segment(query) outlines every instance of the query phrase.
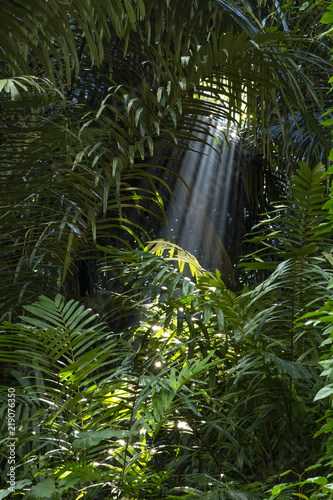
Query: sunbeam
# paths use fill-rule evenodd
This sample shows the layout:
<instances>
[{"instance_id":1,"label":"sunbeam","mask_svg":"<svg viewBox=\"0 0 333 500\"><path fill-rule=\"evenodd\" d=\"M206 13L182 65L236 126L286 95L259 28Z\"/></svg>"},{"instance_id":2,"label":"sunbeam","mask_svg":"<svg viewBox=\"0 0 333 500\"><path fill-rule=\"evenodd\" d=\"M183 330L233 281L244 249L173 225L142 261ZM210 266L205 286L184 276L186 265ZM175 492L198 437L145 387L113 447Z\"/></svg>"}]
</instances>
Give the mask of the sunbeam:
<instances>
[{"instance_id":1,"label":"sunbeam","mask_svg":"<svg viewBox=\"0 0 333 500\"><path fill-rule=\"evenodd\" d=\"M190 141L188 150L184 154L174 192L174 198L170 199L166 212L169 224L162 232L162 237L169 239L176 243L197 257L201 265L208 269L220 269L227 280L233 282L233 274L231 262L224 247L226 234L226 226L228 218L228 208L233 187L232 176L237 135L235 129L231 129L223 122L214 123L210 120L207 126L210 134L201 134L196 141Z\"/></svg>"}]
</instances>

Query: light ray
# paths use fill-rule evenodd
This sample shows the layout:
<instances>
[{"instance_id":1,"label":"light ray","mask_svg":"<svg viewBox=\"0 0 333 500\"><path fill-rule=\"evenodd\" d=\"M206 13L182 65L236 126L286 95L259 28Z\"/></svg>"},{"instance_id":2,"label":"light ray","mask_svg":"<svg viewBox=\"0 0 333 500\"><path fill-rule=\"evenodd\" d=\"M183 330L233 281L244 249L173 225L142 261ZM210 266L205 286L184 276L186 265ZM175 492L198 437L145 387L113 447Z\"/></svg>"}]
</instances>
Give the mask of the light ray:
<instances>
[{"instance_id":1,"label":"light ray","mask_svg":"<svg viewBox=\"0 0 333 500\"><path fill-rule=\"evenodd\" d=\"M197 141L190 141L189 146L183 157L179 175L184 180L178 179L174 191L175 199L171 199L167 208L167 216L170 223L161 236L173 241L197 257L202 266L209 269L225 267L226 263L231 265L224 247L228 214L228 209L232 194L232 179L237 132L221 121L213 125L211 121L206 124L210 134L200 134ZM228 132L228 142L224 137Z\"/></svg>"}]
</instances>

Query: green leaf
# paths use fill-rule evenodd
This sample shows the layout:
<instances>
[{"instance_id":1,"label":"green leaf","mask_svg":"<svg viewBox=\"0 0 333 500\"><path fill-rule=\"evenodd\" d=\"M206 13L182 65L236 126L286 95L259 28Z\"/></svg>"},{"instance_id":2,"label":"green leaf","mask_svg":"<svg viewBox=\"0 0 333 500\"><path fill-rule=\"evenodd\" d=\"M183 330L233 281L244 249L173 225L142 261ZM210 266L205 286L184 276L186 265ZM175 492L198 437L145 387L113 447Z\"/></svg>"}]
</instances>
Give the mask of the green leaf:
<instances>
[{"instance_id":1,"label":"green leaf","mask_svg":"<svg viewBox=\"0 0 333 500\"><path fill-rule=\"evenodd\" d=\"M321 23L325 24L329 24L333 23L333 8L331 7L329 7L330 10L328 12L324 13L320 20Z\"/></svg>"},{"instance_id":2,"label":"green leaf","mask_svg":"<svg viewBox=\"0 0 333 500\"><path fill-rule=\"evenodd\" d=\"M144 109L145 108L141 107L136 111L135 116L135 126L138 127L139 122L141 113L142 113Z\"/></svg>"},{"instance_id":3,"label":"green leaf","mask_svg":"<svg viewBox=\"0 0 333 500\"><path fill-rule=\"evenodd\" d=\"M272 488L271 492L274 497L275 497L281 493L283 491L291 487L290 486L288 483L283 483L278 485L277 485Z\"/></svg>"},{"instance_id":4,"label":"green leaf","mask_svg":"<svg viewBox=\"0 0 333 500\"><path fill-rule=\"evenodd\" d=\"M320 476L312 478L305 479L307 480L303 482L305 483L303 484L312 483L310 484L326 485L328 481L326 477Z\"/></svg>"},{"instance_id":5,"label":"green leaf","mask_svg":"<svg viewBox=\"0 0 333 500\"><path fill-rule=\"evenodd\" d=\"M12 490L0 490L0 499L2 499L10 495L12 495Z\"/></svg>"},{"instance_id":6,"label":"green leaf","mask_svg":"<svg viewBox=\"0 0 333 500\"><path fill-rule=\"evenodd\" d=\"M333 394L333 384L330 384L326 386L319 390L314 399L314 401L316 401L324 398L329 397Z\"/></svg>"},{"instance_id":7,"label":"green leaf","mask_svg":"<svg viewBox=\"0 0 333 500\"><path fill-rule=\"evenodd\" d=\"M52 495L56 490L55 482L53 478L48 478L43 481L32 487L29 492L32 495L40 499L46 498L49 499L53 496Z\"/></svg>"},{"instance_id":8,"label":"green leaf","mask_svg":"<svg viewBox=\"0 0 333 500\"><path fill-rule=\"evenodd\" d=\"M217 317L219 328L223 331L225 327L225 323L224 314L222 309L218 307L215 307L215 310Z\"/></svg>"},{"instance_id":9,"label":"green leaf","mask_svg":"<svg viewBox=\"0 0 333 500\"><path fill-rule=\"evenodd\" d=\"M212 308L210 303L206 303L204 307L204 324L207 325L210 320L211 316Z\"/></svg>"},{"instance_id":10,"label":"green leaf","mask_svg":"<svg viewBox=\"0 0 333 500\"><path fill-rule=\"evenodd\" d=\"M88 449L96 446L102 441L106 439L107 440L114 438L125 438L131 436L135 432L131 431L122 430L120 431L112 429L104 429L106 430L94 431L89 431L79 432L73 442L73 446L80 448L84 448Z\"/></svg>"}]
</instances>

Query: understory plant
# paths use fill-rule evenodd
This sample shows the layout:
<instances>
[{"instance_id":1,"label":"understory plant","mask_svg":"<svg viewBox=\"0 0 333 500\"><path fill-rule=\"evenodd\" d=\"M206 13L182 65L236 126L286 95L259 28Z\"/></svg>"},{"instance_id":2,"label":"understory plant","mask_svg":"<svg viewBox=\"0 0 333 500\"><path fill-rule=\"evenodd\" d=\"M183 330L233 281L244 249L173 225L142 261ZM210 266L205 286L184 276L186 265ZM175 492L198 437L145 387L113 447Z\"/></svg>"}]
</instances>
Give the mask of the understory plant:
<instances>
[{"instance_id":1,"label":"understory plant","mask_svg":"<svg viewBox=\"0 0 333 500\"><path fill-rule=\"evenodd\" d=\"M320 403L313 404L313 398L321 385L319 359L323 351L321 329L312 324L298 321L305 313L315 311L331 293L326 287L332 277L327 261L321 253L330 243L313 232L326 216L322 206L326 200L323 183L323 166L319 165L312 170L303 162L293 180L288 198L266 217L254 233L252 240L259 251L244 261L243 266L249 275L269 270L271 274L252 289L246 287L239 295L227 290L218 273L207 273L196 264L194 259L173 245L158 241L147 247L156 254L141 252L113 253L113 259L117 260L130 290L124 296L124 305L134 297L142 299L142 313L148 320L140 325L133 337L140 338L140 355L150 362L155 359L164 366L168 361L168 350L174 342L183 344L183 357L200 359L213 350L217 365L209 370L206 376L211 403L208 412L232 438L231 443L210 425L205 411L205 439L222 462L224 473L228 477L247 482L262 480L285 469L286 463L299 472L312 463L310 457L320 452L322 442L314 442L312 438L319 426L314 422L320 415ZM187 262L196 278L196 284L175 272L170 263L179 260L182 268ZM196 467L204 474L212 474L217 463L209 470L200 461ZM187 480L195 459L192 455L191 466L184 470Z\"/></svg>"},{"instance_id":2,"label":"understory plant","mask_svg":"<svg viewBox=\"0 0 333 500\"><path fill-rule=\"evenodd\" d=\"M181 418L181 411L195 411L187 385L216 363L211 360L212 352L197 363L176 359L166 367L158 370L158 374L148 370L135 368L136 351L126 335L112 333L87 310L74 301L65 302L63 296L57 295L54 301L43 296L34 304L26 307L26 314L19 324L4 323L0 341L4 361L12 363L11 386L15 390L16 454L16 485L14 491L8 484L0 493L1 498L23 495L27 498L160 498L165 484L172 471L161 473L158 465L163 454L162 445L157 446L154 442L162 434L174 433ZM5 437L2 441L2 484L6 486L10 463L6 461L8 441ZM6 390L2 390L2 415L7 416ZM2 435L6 436L8 418L2 420Z\"/></svg>"},{"instance_id":3,"label":"understory plant","mask_svg":"<svg viewBox=\"0 0 333 500\"><path fill-rule=\"evenodd\" d=\"M326 383L317 393L314 398L314 402L325 401L329 398L329 402L324 406L322 416L317 420L322 424L313 437L314 441L323 438L326 443L326 447L316 458L312 465L306 468L300 473L290 470L285 472L279 476L280 480L287 475L293 480L277 484L269 491L271 500L278 498L302 498L306 500L314 500L323 499L328 500L333 498L333 440L332 436L333 422L333 412L332 408L333 398L333 350L332 346L333 332L333 303L331 298L315 313L306 314L304 318L311 324L327 325L323 333L325 339L322 344L329 347L329 351L322 357L320 364L323 370L321 374L325 379Z\"/></svg>"},{"instance_id":4,"label":"understory plant","mask_svg":"<svg viewBox=\"0 0 333 500\"><path fill-rule=\"evenodd\" d=\"M304 313L312 315L323 301L331 298L331 273L321 253L325 245L323 237L315 238L313 231L316 221L322 221L324 197L321 165L312 170L302 163L283 207L285 217L269 215L254 236L256 242L276 256L272 273L257 285L238 294L227 289L219 272L211 273L202 269L196 259L177 246L163 241L152 242L145 250L121 250L105 248L104 273L115 272L124 285L124 293L115 295L114 306L102 312L108 323L102 321L78 303L58 295L53 300L42 296L26 309L19 323L3 323L0 339L1 360L10 366L2 393L1 413L8 415L7 392L8 385L16 389L16 495L34 499L80 498L145 499L163 498L252 499L265 498L268 478L290 469L300 474L314 463L326 446L325 432L315 441L312 436L321 429L316 422L325 412L324 401L315 394L323 388L318 357L329 354L318 322L300 320ZM8 488L8 440L2 439L2 499L14 493ZM119 333L110 330L110 315L119 315L120 311L131 314L131 323ZM267 266L259 251L256 262L244 261L245 273ZM2 423L2 435L7 436L5 418Z\"/></svg>"}]
</instances>

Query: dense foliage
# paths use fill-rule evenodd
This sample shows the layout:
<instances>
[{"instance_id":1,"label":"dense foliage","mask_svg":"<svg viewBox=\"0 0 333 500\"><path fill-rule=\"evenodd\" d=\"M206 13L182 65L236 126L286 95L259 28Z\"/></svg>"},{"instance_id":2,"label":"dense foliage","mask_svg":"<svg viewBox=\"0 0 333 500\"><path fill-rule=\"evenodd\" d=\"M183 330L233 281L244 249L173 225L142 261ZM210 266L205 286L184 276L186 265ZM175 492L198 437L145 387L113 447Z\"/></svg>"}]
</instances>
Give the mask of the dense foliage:
<instances>
[{"instance_id":1,"label":"dense foliage","mask_svg":"<svg viewBox=\"0 0 333 500\"><path fill-rule=\"evenodd\" d=\"M0 357L2 370L0 399L1 425L1 498L110 498L120 500L175 498L219 499L332 498L332 411L325 398L332 397L332 207L331 170L325 171L330 154L331 107L329 90L332 11L324 1L310 3L208 0L76 0L65 4L57 0L1 1L0 47L1 185L1 310ZM237 127L240 152L235 161L233 178L237 211L229 204L227 213L234 240L223 248L228 262L241 261L237 270L205 270L196 258L177 245L157 238L185 155L193 143L208 144L212 155L221 155L221 144L212 131L223 121ZM9 467L9 424L8 387L15 391L15 472ZM15 476L15 490L9 488L8 478Z\"/></svg>"}]
</instances>

